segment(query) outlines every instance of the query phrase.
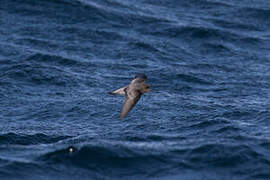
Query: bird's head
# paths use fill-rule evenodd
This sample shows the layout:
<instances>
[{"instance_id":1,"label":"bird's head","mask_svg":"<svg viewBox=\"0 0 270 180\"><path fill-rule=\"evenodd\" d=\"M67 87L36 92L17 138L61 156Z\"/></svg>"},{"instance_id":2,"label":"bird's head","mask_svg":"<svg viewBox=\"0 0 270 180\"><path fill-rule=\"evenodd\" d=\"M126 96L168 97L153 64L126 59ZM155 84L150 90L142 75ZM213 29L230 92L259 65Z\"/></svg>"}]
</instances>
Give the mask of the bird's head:
<instances>
[{"instance_id":1,"label":"bird's head","mask_svg":"<svg viewBox=\"0 0 270 180\"><path fill-rule=\"evenodd\" d=\"M145 74L141 73L137 73L134 78L134 79L138 79L136 78L141 79L147 80L147 76Z\"/></svg>"}]
</instances>

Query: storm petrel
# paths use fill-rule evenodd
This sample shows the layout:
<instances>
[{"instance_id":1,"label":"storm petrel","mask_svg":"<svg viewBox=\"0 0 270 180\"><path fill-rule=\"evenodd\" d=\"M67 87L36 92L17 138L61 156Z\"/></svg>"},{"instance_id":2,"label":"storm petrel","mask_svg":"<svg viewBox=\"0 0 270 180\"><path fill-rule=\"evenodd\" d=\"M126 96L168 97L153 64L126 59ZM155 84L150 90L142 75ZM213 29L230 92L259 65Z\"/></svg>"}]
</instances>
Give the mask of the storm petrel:
<instances>
[{"instance_id":1,"label":"storm petrel","mask_svg":"<svg viewBox=\"0 0 270 180\"><path fill-rule=\"evenodd\" d=\"M130 83L129 85L121 88L114 91L110 92L110 94L116 94L125 95L125 100L124 104L122 108L122 112L120 116L121 119L125 117L131 110L136 104L139 100L142 94L146 93L150 91L151 91L151 85L147 84L145 84L146 79L147 81L147 76L144 74L136 74L134 78Z\"/></svg>"}]
</instances>

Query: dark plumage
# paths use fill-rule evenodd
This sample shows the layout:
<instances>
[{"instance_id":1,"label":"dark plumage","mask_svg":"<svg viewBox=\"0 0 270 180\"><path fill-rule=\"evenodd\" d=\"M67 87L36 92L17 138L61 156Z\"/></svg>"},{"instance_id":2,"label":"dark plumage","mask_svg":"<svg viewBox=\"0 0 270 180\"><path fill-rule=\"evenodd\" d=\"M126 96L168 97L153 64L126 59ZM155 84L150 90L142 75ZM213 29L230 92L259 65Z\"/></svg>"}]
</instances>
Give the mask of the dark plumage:
<instances>
[{"instance_id":1,"label":"dark plumage","mask_svg":"<svg viewBox=\"0 0 270 180\"><path fill-rule=\"evenodd\" d=\"M131 110L136 104L139 100L142 94L146 93L150 91L151 91L151 85L147 84L145 84L146 79L147 81L147 76L144 74L136 74L135 77L128 86L123 87L112 92L109 93L112 94L116 94L125 95L126 98L124 104L122 108L122 112L120 116L120 118L124 118Z\"/></svg>"}]
</instances>

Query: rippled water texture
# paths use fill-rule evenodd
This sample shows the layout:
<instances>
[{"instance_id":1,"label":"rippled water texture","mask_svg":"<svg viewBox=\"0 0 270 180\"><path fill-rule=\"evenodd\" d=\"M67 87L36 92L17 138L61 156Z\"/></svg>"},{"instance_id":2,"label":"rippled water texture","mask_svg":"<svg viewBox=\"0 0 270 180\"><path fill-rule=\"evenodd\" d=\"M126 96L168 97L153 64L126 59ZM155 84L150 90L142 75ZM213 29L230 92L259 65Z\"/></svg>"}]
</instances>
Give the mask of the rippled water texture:
<instances>
[{"instance_id":1,"label":"rippled water texture","mask_svg":"<svg viewBox=\"0 0 270 180\"><path fill-rule=\"evenodd\" d=\"M0 180L25 179L127 179L174 180L182 179L225 180L270 179L270 26L270 1L262 0L110 0L0 0L0 176ZM146 93L125 119L120 120L119 116L124 99L122 96L110 96L108 92L127 85L137 72L146 74L153 89L151 93Z\"/></svg>"}]
</instances>

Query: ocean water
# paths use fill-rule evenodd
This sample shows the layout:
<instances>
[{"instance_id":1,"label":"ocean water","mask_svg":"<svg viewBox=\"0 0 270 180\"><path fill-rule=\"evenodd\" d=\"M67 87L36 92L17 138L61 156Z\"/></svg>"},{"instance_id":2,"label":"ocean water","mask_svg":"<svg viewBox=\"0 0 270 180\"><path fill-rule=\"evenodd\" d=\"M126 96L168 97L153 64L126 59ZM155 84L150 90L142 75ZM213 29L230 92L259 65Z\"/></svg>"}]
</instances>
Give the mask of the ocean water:
<instances>
[{"instance_id":1,"label":"ocean water","mask_svg":"<svg viewBox=\"0 0 270 180\"><path fill-rule=\"evenodd\" d=\"M197 180L227 180L270 179L270 1L265 0L93 0L0 0L0 180L29 180L104 179ZM119 118L124 97L108 95L108 92L127 85L136 73L145 73L148 77L148 83L152 85L152 92L145 94L124 120ZM73 152L69 152L69 147L73 147Z\"/></svg>"}]
</instances>

